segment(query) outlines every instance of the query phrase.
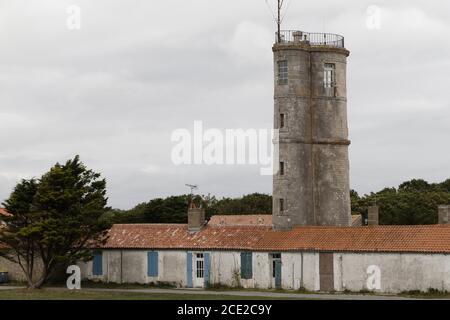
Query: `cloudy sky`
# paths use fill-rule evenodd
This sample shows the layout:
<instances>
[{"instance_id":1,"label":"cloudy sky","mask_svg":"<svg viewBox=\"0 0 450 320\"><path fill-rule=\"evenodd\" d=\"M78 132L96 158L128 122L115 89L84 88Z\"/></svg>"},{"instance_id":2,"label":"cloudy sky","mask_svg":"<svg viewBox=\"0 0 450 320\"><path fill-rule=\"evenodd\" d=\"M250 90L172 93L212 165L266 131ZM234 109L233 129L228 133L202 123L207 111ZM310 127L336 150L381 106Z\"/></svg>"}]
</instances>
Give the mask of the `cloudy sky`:
<instances>
[{"instance_id":1,"label":"cloudy sky","mask_svg":"<svg viewBox=\"0 0 450 320\"><path fill-rule=\"evenodd\" d=\"M175 166L171 160L171 133L178 128L193 129L194 120L202 120L206 128L271 128L273 111L272 46L275 28L270 10L265 0L146 0L70 0L0 0L0 202L8 196L17 181L22 178L38 177L58 161L62 162L78 154L89 167L101 172L107 178L110 205L125 209L154 197L186 193L185 183L200 184L200 193L221 196L237 196L253 192L271 193L271 176L260 176L260 167L253 165ZM450 101L450 2L442 0L431 1L321 0L310 1L286 0L287 10L283 28L343 34L351 54L348 66L348 80L351 177L351 186L362 194L418 177L437 182L450 177ZM67 23L72 14L66 10L71 4L81 8L81 29L69 29ZM367 28L368 8L374 4L380 9L380 29Z\"/></svg>"}]
</instances>

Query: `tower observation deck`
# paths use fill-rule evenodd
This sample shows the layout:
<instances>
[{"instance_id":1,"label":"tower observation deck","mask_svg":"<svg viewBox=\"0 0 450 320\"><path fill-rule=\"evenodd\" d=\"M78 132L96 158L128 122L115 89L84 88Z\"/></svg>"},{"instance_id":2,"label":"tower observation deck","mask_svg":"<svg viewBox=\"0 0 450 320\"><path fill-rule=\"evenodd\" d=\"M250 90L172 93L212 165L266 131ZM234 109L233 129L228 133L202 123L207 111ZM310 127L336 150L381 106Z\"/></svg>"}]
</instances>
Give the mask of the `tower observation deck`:
<instances>
[{"instance_id":1,"label":"tower observation deck","mask_svg":"<svg viewBox=\"0 0 450 320\"><path fill-rule=\"evenodd\" d=\"M344 37L340 35L328 33L314 33L295 30L280 30L280 36L278 36L278 32L276 32L275 37L275 44L287 44L304 43L308 43L312 46L325 46L339 48L345 48Z\"/></svg>"}]
</instances>

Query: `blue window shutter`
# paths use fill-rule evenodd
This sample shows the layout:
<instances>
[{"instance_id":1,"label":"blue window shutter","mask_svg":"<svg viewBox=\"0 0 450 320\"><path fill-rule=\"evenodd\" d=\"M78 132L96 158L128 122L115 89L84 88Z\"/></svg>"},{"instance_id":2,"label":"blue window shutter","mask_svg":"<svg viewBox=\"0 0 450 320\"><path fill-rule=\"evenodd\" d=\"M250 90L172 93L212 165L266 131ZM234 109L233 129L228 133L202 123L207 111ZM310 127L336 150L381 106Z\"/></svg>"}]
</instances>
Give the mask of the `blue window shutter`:
<instances>
[{"instance_id":1,"label":"blue window shutter","mask_svg":"<svg viewBox=\"0 0 450 320\"><path fill-rule=\"evenodd\" d=\"M102 269L102 252L96 252L94 253L93 262L93 274L94 276L98 276L103 274Z\"/></svg>"},{"instance_id":2,"label":"blue window shutter","mask_svg":"<svg viewBox=\"0 0 450 320\"><path fill-rule=\"evenodd\" d=\"M103 261L102 257L102 252L99 252L97 256L97 262L98 260L97 267L98 265L98 270L97 274L100 275L104 274L102 269L103 265L102 261Z\"/></svg>"},{"instance_id":3,"label":"blue window shutter","mask_svg":"<svg viewBox=\"0 0 450 320\"><path fill-rule=\"evenodd\" d=\"M206 287L209 283L210 267L210 254L208 253L204 253L204 283Z\"/></svg>"},{"instance_id":4,"label":"blue window shutter","mask_svg":"<svg viewBox=\"0 0 450 320\"><path fill-rule=\"evenodd\" d=\"M277 288L281 288L281 261L275 261L275 287Z\"/></svg>"},{"instance_id":5,"label":"blue window shutter","mask_svg":"<svg viewBox=\"0 0 450 320\"><path fill-rule=\"evenodd\" d=\"M241 278L246 279L246 268L247 270L246 261L246 254L245 252L241 252Z\"/></svg>"},{"instance_id":6,"label":"blue window shutter","mask_svg":"<svg viewBox=\"0 0 450 320\"><path fill-rule=\"evenodd\" d=\"M148 276L154 277L158 276L158 252L152 251L150 252L148 252Z\"/></svg>"},{"instance_id":7,"label":"blue window shutter","mask_svg":"<svg viewBox=\"0 0 450 320\"><path fill-rule=\"evenodd\" d=\"M191 287L193 286L192 271L193 273L192 262L192 254L191 252L187 252L187 258L186 262L187 270L187 287Z\"/></svg>"},{"instance_id":8,"label":"blue window shutter","mask_svg":"<svg viewBox=\"0 0 450 320\"><path fill-rule=\"evenodd\" d=\"M248 252L248 279L250 279L253 277L253 273L252 266L253 268L252 257L253 256L252 252Z\"/></svg>"},{"instance_id":9,"label":"blue window shutter","mask_svg":"<svg viewBox=\"0 0 450 320\"><path fill-rule=\"evenodd\" d=\"M241 252L241 278L244 279L251 279L252 277L252 253L250 252Z\"/></svg>"}]
</instances>

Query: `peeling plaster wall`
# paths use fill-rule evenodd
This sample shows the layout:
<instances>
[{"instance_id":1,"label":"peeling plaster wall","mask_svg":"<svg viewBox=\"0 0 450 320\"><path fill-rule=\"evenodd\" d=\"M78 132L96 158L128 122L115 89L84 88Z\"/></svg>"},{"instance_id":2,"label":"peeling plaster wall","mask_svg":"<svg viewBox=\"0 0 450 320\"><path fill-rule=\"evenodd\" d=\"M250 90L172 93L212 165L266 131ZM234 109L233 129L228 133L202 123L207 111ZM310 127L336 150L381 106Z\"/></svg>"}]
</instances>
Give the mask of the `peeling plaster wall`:
<instances>
[{"instance_id":1,"label":"peeling plaster wall","mask_svg":"<svg viewBox=\"0 0 450 320\"><path fill-rule=\"evenodd\" d=\"M359 253L334 253L333 257L334 281L334 287L337 292L347 290L356 292L367 289L367 280L369 276L366 269L372 265L379 266L381 273L381 289L374 291L386 293L395 293L412 290L426 291L431 288L443 291L450 291L450 255L440 254ZM80 263L83 279L120 283L170 283L179 287L187 286L186 271L186 251L170 250L158 251L158 277L147 277L147 250L104 250L103 255L103 276L92 276L92 262ZM274 287L274 281L272 277L272 261L268 252L253 252L253 279L241 279L240 275L241 261L239 251L210 251L210 274L209 283L213 285L221 285L235 287L239 284L244 288L258 288L265 289ZM319 253L313 252L282 252L281 256L282 264L282 288L296 290L303 288L309 291L320 291ZM195 275L195 263L192 274Z\"/></svg>"},{"instance_id":2,"label":"peeling plaster wall","mask_svg":"<svg viewBox=\"0 0 450 320\"><path fill-rule=\"evenodd\" d=\"M378 266L381 273L381 289L374 291L388 293L398 293L404 291L416 290L425 291L431 288L441 291L450 291L450 255L438 254L429 254L367 253L362 254L350 253L340 254L334 253L335 290L340 291L346 290L354 291L367 290L367 282L369 275L366 268L373 265Z\"/></svg>"}]
</instances>

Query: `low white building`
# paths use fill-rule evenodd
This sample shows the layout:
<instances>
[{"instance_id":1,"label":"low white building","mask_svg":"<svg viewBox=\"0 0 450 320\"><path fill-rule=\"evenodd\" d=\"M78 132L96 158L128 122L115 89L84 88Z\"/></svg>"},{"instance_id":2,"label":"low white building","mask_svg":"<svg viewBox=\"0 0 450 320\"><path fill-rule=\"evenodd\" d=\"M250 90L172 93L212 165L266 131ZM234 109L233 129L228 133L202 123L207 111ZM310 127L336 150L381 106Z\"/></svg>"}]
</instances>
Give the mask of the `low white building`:
<instances>
[{"instance_id":1,"label":"low white building","mask_svg":"<svg viewBox=\"0 0 450 320\"><path fill-rule=\"evenodd\" d=\"M315 226L296 227L289 231L273 231L269 216L215 216L205 225L198 225L202 218L190 216L190 224L134 224L114 225L109 233L109 239L105 245L95 249L94 260L87 263L80 263L83 277L88 279L116 283L169 284L181 287L225 286L266 289L271 288L317 291L371 291L393 293L416 290L425 291L429 290L450 291L450 225L406 226L325 227Z\"/></svg>"}]
</instances>

